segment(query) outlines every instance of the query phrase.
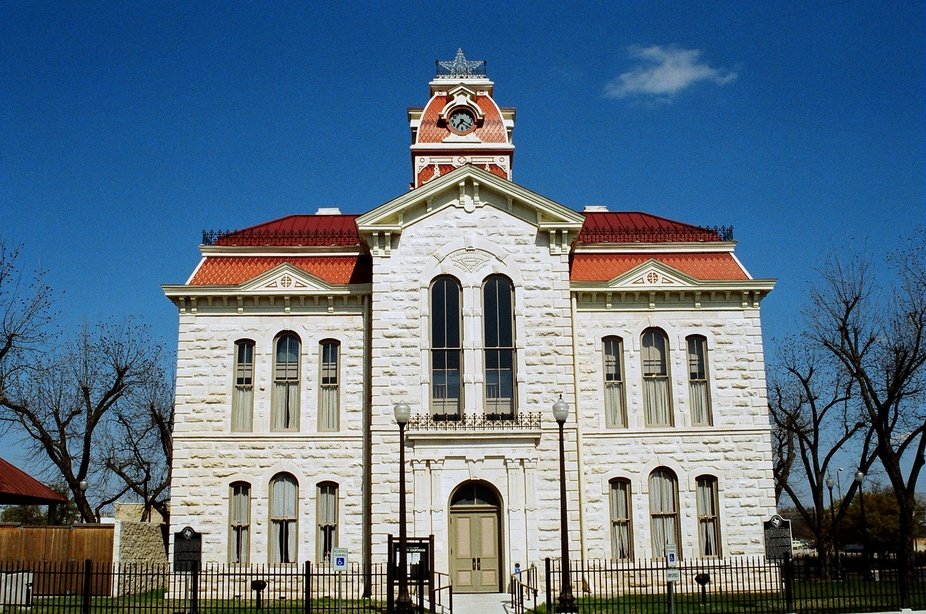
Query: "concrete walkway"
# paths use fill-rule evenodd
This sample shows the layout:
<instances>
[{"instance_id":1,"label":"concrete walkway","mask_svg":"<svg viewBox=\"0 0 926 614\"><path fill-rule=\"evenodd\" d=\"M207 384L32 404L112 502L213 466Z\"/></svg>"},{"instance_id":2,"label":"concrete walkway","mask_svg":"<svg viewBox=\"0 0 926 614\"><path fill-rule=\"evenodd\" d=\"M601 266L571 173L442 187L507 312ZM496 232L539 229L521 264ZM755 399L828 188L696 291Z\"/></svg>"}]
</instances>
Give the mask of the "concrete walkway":
<instances>
[{"instance_id":1,"label":"concrete walkway","mask_svg":"<svg viewBox=\"0 0 926 614\"><path fill-rule=\"evenodd\" d=\"M507 593L492 593L456 594L453 595L453 614L506 614L510 608L510 595Z\"/></svg>"}]
</instances>

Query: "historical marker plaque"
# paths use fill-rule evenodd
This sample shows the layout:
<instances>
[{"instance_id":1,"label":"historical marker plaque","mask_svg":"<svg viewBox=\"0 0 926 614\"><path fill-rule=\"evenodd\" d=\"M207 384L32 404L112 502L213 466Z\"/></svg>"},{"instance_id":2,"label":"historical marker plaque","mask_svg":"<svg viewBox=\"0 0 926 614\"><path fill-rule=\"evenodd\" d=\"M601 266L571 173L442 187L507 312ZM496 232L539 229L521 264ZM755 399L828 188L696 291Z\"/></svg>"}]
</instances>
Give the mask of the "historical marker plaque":
<instances>
[{"instance_id":1,"label":"historical marker plaque","mask_svg":"<svg viewBox=\"0 0 926 614\"><path fill-rule=\"evenodd\" d=\"M194 530L190 527L185 527L184 529L174 534L174 569L181 572L199 570L202 558L202 534Z\"/></svg>"},{"instance_id":2,"label":"historical marker plaque","mask_svg":"<svg viewBox=\"0 0 926 614\"><path fill-rule=\"evenodd\" d=\"M764 533L766 553L767 558L771 560L788 560L792 558L792 537L790 520L784 518L776 514L769 520L764 522Z\"/></svg>"}]
</instances>

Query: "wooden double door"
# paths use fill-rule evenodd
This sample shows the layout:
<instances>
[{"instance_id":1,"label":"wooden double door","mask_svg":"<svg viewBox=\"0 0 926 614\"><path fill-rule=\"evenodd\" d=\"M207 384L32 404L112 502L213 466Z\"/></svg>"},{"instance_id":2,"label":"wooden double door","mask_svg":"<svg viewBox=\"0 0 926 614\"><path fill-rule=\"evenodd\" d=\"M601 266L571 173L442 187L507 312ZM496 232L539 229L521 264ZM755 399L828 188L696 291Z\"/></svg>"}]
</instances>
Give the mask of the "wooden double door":
<instances>
[{"instance_id":1,"label":"wooden double door","mask_svg":"<svg viewBox=\"0 0 926 614\"><path fill-rule=\"evenodd\" d=\"M482 497L453 504L450 511L450 565L454 591L466 593L501 592L500 527L500 507L496 501L487 501Z\"/></svg>"}]
</instances>

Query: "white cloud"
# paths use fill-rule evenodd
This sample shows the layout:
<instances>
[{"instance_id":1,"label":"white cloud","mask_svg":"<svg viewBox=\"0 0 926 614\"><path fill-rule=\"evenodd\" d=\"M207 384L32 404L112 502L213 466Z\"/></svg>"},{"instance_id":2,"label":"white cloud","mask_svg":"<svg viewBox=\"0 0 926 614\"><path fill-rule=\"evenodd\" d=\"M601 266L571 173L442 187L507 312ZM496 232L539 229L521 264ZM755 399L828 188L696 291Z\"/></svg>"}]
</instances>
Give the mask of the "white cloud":
<instances>
[{"instance_id":1,"label":"white cloud","mask_svg":"<svg viewBox=\"0 0 926 614\"><path fill-rule=\"evenodd\" d=\"M701 51L696 49L681 49L671 46L630 47L628 52L639 61L638 65L605 84L605 96L611 98L625 98L633 96L654 96L664 99L669 99L679 92L699 82L705 82L724 85L734 81L738 76L736 72L715 68L700 60Z\"/></svg>"}]
</instances>

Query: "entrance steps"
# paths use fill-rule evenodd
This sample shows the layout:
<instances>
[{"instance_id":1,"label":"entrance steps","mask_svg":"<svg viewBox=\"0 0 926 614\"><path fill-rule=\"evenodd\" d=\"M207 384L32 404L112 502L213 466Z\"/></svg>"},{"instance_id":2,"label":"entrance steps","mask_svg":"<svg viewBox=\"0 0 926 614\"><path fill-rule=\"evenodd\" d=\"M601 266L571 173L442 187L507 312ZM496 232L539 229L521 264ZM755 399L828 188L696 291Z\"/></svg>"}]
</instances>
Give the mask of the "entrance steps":
<instances>
[{"instance_id":1,"label":"entrance steps","mask_svg":"<svg viewBox=\"0 0 926 614\"><path fill-rule=\"evenodd\" d=\"M466 593L468 594L455 593L453 596L453 614L506 614L510 609L510 595L507 593Z\"/></svg>"}]
</instances>

